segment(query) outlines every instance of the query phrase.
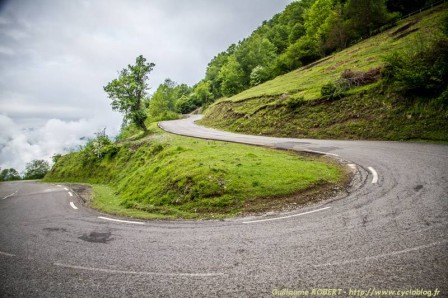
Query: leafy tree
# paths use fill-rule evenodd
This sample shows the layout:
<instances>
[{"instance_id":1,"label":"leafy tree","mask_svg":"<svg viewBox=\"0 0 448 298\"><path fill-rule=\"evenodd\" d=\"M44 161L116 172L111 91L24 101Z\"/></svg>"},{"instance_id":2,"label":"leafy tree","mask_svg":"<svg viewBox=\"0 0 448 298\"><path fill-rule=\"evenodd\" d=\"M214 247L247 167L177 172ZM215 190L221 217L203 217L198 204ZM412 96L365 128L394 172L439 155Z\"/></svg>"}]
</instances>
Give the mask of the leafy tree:
<instances>
[{"instance_id":1,"label":"leafy tree","mask_svg":"<svg viewBox=\"0 0 448 298\"><path fill-rule=\"evenodd\" d=\"M240 47L235 51L235 54L238 62L239 62L244 73L245 81L245 85L249 81L250 75L255 67L260 66L267 67L273 63L277 55L276 53L277 49L268 39L258 35L254 35L248 39L241 43ZM287 36L284 37L287 39Z\"/></svg>"},{"instance_id":2,"label":"leafy tree","mask_svg":"<svg viewBox=\"0 0 448 298\"><path fill-rule=\"evenodd\" d=\"M121 71L118 79L115 79L106 85L104 89L112 101L112 109L124 113L124 117L125 121L130 121L146 132L147 130L145 123L147 116L146 112L144 110L143 102L146 96L148 88L147 82L149 73L152 71L155 65L154 63L147 63L145 58L141 55L136 58L136 65L130 65Z\"/></svg>"},{"instance_id":3,"label":"leafy tree","mask_svg":"<svg viewBox=\"0 0 448 298\"><path fill-rule=\"evenodd\" d=\"M7 181L20 180L21 178L18 172L13 168L9 168L7 169L3 169L0 173L0 181Z\"/></svg>"},{"instance_id":4,"label":"leafy tree","mask_svg":"<svg viewBox=\"0 0 448 298\"><path fill-rule=\"evenodd\" d=\"M306 34L306 30L304 24L302 23L298 23L294 25L291 30L288 37L289 43L289 44L293 44L299 39Z\"/></svg>"},{"instance_id":5,"label":"leafy tree","mask_svg":"<svg viewBox=\"0 0 448 298\"><path fill-rule=\"evenodd\" d=\"M176 118L175 113L176 107L175 103L176 103L177 98L174 97L176 84L175 82L168 78L164 82L163 84L160 84L156 91L150 99L149 108L149 113L151 117L155 120L166 120Z\"/></svg>"},{"instance_id":6,"label":"leafy tree","mask_svg":"<svg viewBox=\"0 0 448 298\"><path fill-rule=\"evenodd\" d=\"M241 66L237 60L235 54L229 57L227 62L221 69L219 73L218 77L222 82L221 89L221 93L225 96L231 96L236 94L244 90L244 74L243 70Z\"/></svg>"},{"instance_id":7,"label":"leafy tree","mask_svg":"<svg viewBox=\"0 0 448 298\"><path fill-rule=\"evenodd\" d=\"M345 13L353 33L353 38L369 35L376 29L392 20L392 19L398 15L388 12L386 4L386 0L348 0L345 5Z\"/></svg>"},{"instance_id":8,"label":"leafy tree","mask_svg":"<svg viewBox=\"0 0 448 298\"><path fill-rule=\"evenodd\" d=\"M216 99L222 96L221 89L221 84L222 82L219 76L219 73L224 64L226 64L228 59L231 54L229 53L234 51L234 48L229 48L226 52L222 52L215 56L208 65L206 72L205 79L210 82L210 87L213 94Z\"/></svg>"},{"instance_id":9,"label":"leafy tree","mask_svg":"<svg viewBox=\"0 0 448 298\"><path fill-rule=\"evenodd\" d=\"M199 104L203 106L207 106L212 103L214 98L212 93L208 90L210 90L210 85L208 81L202 81L199 83L194 87L193 94L194 97Z\"/></svg>"},{"instance_id":10,"label":"leafy tree","mask_svg":"<svg viewBox=\"0 0 448 298\"><path fill-rule=\"evenodd\" d=\"M294 69L291 57L286 53L282 53L282 54L278 56L273 66L272 67L272 76L277 76L286 73L291 70Z\"/></svg>"},{"instance_id":11,"label":"leafy tree","mask_svg":"<svg viewBox=\"0 0 448 298\"><path fill-rule=\"evenodd\" d=\"M283 72L290 71L299 67L303 65L306 65L320 58L319 48L319 44L316 39L314 39L308 36L304 36L294 44L290 46L284 55L280 56L277 62L276 67L281 69Z\"/></svg>"},{"instance_id":12,"label":"leafy tree","mask_svg":"<svg viewBox=\"0 0 448 298\"><path fill-rule=\"evenodd\" d=\"M176 111L179 113L185 114L189 113L193 111L200 106L200 104L197 100L195 96L192 95L188 96L183 95L176 103Z\"/></svg>"},{"instance_id":13,"label":"leafy tree","mask_svg":"<svg viewBox=\"0 0 448 298\"><path fill-rule=\"evenodd\" d=\"M44 177L47 173L49 171L50 167L48 162L44 160L34 160L29 163L26 164L24 179L40 179Z\"/></svg>"},{"instance_id":14,"label":"leafy tree","mask_svg":"<svg viewBox=\"0 0 448 298\"><path fill-rule=\"evenodd\" d=\"M256 86L268 80L270 76L270 73L268 69L267 68L260 65L259 65L253 69L250 75L250 85L252 86Z\"/></svg>"},{"instance_id":15,"label":"leafy tree","mask_svg":"<svg viewBox=\"0 0 448 298\"><path fill-rule=\"evenodd\" d=\"M335 50L341 50L345 48L349 40L349 35L347 26L345 21L343 17L343 11L342 7L339 3L330 13L322 26L322 31L325 38L321 41L321 45L322 49L325 54L329 53Z\"/></svg>"},{"instance_id":16,"label":"leafy tree","mask_svg":"<svg viewBox=\"0 0 448 298\"><path fill-rule=\"evenodd\" d=\"M289 41L290 29L285 25L279 24L275 24L277 25L274 25L267 37L271 42L276 50L278 49L278 53L280 53L286 50L289 45Z\"/></svg>"},{"instance_id":17,"label":"leafy tree","mask_svg":"<svg viewBox=\"0 0 448 298\"><path fill-rule=\"evenodd\" d=\"M188 96L191 94L192 90L192 88L185 84L181 84L176 86L175 85L173 92L173 96L175 100L176 101L177 101L184 96Z\"/></svg>"},{"instance_id":18,"label":"leafy tree","mask_svg":"<svg viewBox=\"0 0 448 298\"><path fill-rule=\"evenodd\" d=\"M317 43L318 43L325 37L326 29L322 26L331 13L333 8L333 0L316 0L309 10L305 14L305 22L304 27L305 25L306 34L309 38Z\"/></svg>"}]
</instances>

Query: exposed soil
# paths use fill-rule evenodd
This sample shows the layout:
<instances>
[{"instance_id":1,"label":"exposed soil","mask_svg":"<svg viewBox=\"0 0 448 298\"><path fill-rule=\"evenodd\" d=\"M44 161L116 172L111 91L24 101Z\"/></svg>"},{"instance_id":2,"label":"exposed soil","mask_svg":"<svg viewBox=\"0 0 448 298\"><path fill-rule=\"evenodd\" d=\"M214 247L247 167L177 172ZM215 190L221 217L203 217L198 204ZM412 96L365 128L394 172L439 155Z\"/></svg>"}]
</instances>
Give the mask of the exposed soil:
<instances>
[{"instance_id":1,"label":"exposed soil","mask_svg":"<svg viewBox=\"0 0 448 298\"><path fill-rule=\"evenodd\" d=\"M82 184L65 184L68 186L83 200L84 204L89 204L92 198L92 187L88 185Z\"/></svg>"}]
</instances>

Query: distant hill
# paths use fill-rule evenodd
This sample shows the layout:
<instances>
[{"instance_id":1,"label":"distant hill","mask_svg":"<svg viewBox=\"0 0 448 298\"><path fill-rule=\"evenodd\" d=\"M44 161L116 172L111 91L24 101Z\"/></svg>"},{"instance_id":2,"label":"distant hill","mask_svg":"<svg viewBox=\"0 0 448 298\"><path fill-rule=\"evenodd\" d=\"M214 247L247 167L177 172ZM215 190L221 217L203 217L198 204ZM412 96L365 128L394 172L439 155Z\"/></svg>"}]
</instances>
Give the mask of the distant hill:
<instances>
[{"instance_id":1,"label":"distant hill","mask_svg":"<svg viewBox=\"0 0 448 298\"><path fill-rule=\"evenodd\" d=\"M205 125L232 131L257 134L298 137L356 139L417 140L448 141L448 114L447 63L448 57L446 44L447 40L447 15L447 3L400 21L392 28L335 54L251 88L231 97L222 99L210 106L201 122Z\"/></svg>"}]
</instances>

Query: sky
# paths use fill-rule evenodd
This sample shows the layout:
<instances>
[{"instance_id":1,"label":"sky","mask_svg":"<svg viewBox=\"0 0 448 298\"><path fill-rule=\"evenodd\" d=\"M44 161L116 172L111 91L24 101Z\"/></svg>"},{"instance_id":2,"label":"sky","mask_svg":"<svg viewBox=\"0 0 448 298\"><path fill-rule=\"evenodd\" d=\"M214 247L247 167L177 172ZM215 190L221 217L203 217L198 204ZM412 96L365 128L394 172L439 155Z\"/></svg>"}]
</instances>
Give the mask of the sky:
<instances>
[{"instance_id":1,"label":"sky","mask_svg":"<svg viewBox=\"0 0 448 298\"><path fill-rule=\"evenodd\" d=\"M23 173L26 163L36 159L50 160L54 154L65 154L84 144L86 138L105 128L108 135L113 136L118 133L123 116L111 110L110 102L102 87L118 76L118 71L133 63L138 55L142 55L156 65L148 80L152 91L168 77L178 83L193 85L204 77L207 65L215 55L246 37L266 20L283 10L293 0L87 0L0 0L0 165L2 169L12 167Z\"/></svg>"}]
</instances>

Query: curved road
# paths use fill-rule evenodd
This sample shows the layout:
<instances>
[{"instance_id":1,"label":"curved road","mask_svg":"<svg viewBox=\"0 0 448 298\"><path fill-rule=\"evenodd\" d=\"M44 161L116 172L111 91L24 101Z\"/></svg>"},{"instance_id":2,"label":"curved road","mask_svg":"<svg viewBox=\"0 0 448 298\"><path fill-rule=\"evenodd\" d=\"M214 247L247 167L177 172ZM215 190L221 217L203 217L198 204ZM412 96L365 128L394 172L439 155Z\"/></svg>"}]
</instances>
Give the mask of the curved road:
<instances>
[{"instance_id":1,"label":"curved road","mask_svg":"<svg viewBox=\"0 0 448 298\"><path fill-rule=\"evenodd\" d=\"M74 193L67 186L26 182L0 183L0 297L59 297L63 296L94 297L269 297L273 294L312 294L316 297L331 294L341 297L358 297L367 295L377 297L418 297L436 294L440 297L448 297L448 146L442 145L389 142L308 140L238 135L197 126L193 122L197 117L161 123L162 128L171 132L190 136L325 153L348 162L356 173L356 180L349 195L342 199L318 203L293 212L219 221L187 222L137 221L133 220L111 221L111 216L104 215L83 206ZM403 291L380 294L379 290Z\"/></svg>"}]
</instances>

